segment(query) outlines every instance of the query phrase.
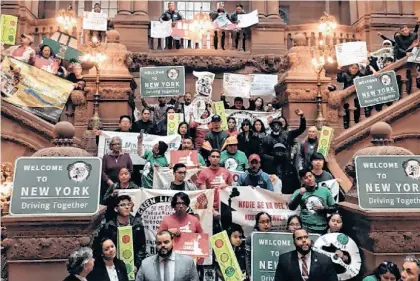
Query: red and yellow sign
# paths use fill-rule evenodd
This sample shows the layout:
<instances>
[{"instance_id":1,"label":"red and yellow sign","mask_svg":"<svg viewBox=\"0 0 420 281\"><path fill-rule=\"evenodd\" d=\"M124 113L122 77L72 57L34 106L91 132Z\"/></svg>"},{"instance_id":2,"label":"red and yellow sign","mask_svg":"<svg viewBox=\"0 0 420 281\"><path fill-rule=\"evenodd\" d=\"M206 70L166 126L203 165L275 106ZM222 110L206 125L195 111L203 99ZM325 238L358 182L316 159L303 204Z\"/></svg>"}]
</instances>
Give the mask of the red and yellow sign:
<instances>
[{"instance_id":1,"label":"red and yellow sign","mask_svg":"<svg viewBox=\"0 0 420 281\"><path fill-rule=\"evenodd\" d=\"M321 129L318 146L317 152L322 154L326 159L328 154L328 153L331 143L333 136L333 128L325 126L324 125Z\"/></svg>"},{"instance_id":2,"label":"red and yellow sign","mask_svg":"<svg viewBox=\"0 0 420 281\"><path fill-rule=\"evenodd\" d=\"M127 270L128 278L130 280L134 280L135 278L134 265L134 250L133 245L132 226L125 226L123 227L118 227L118 241L117 246L118 254L118 258L124 262L126 266Z\"/></svg>"}]
</instances>

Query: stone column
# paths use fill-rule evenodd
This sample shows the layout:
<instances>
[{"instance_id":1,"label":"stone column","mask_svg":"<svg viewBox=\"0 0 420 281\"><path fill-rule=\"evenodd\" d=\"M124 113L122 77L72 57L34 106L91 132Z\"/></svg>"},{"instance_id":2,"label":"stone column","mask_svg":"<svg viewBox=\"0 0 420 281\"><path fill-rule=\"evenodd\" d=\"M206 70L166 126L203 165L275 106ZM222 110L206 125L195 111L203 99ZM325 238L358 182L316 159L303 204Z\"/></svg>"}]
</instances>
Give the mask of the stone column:
<instances>
[{"instance_id":1,"label":"stone column","mask_svg":"<svg viewBox=\"0 0 420 281\"><path fill-rule=\"evenodd\" d=\"M351 0L350 7L351 21L352 25L358 27L362 36L362 40L366 40L369 50L375 50L381 48L383 39L379 37L377 33L380 32L389 38L393 38L395 32L401 25L405 24L410 27L414 27L417 21L417 20L414 14L414 1L408 1L398 0L394 1L360 1L356 2Z\"/></svg>"},{"instance_id":2,"label":"stone column","mask_svg":"<svg viewBox=\"0 0 420 281\"><path fill-rule=\"evenodd\" d=\"M131 1L118 1L118 14L128 15L131 14Z\"/></svg>"},{"instance_id":3,"label":"stone column","mask_svg":"<svg viewBox=\"0 0 420 281\"><path fill-rule=\"evenodd\" d=\"M252 9L250 10L258 10L259 17L262 18L266 16L266 1L261 1L255 0L257 1L252 1L251 4Z\"/></svg>"},{"instance_id":4,"label":"stone column","mask_svg":"<svg viewBox=\"0 0 420 281\"><path fill-rule=\"evenodd\" d=\"M279 1L272 1L268 0L266 1L267 9L267 17L271 19L281 19L279 15Z\"/></svg>"},{"instance_id":5,"label":"stone column","mask_svg":"<svg viewBox=\"0 0 420 281\"><path fill-rule=\"evenodd\" d=\"M148 15L148 0L144 1L135 1L134 4L134 14L137 15Z\"/></svg>"}]
</instances>

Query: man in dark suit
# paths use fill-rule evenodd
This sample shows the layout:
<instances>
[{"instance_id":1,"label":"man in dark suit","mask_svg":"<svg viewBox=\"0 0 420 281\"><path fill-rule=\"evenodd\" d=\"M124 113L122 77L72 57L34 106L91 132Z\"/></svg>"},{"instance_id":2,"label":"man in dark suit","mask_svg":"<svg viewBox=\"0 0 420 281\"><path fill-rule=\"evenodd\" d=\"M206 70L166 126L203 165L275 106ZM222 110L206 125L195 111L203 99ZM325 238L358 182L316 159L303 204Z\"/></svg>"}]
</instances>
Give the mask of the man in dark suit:
<instances>
[{"instance_id":1,"label":"man in dark suit","mask_svg":"<svg viewBox=\"0 0 420 281\"><path fill-rule=\"evenodd\" d=\"M151 256L143 260L142 264L136 278L136 281L158 281L156 280L165 281L199 281L198 275L195 264L192 258L184 255L177 254L172 252L173 248L173 239L171 234L168 230L163 230L156 235L156 241L157 255Z\"/></svg>"},{"instance_id":2,"label":"man in dark suit","mask_svg":"<svg viewBox=\"0 0 420 281\"><path fill-rule=\"evenodd\" d=\"M312 243L308 236L307 230L300 229L293 232L293 237L296 250L280 255L275 276L275 281L339 281L333 264L330 258L322 254L312 251Z\"/></svg>"}]
</instances>

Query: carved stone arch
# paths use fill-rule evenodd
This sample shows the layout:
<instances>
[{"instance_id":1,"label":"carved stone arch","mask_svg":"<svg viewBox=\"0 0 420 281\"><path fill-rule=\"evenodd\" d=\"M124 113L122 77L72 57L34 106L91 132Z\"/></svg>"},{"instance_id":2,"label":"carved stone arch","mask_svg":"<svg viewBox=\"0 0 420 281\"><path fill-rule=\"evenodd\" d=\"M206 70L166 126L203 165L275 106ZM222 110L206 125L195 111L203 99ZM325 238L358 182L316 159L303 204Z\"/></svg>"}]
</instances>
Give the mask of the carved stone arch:
<instances>
[{"instance_id":1,"label":"carved stone arch","mask_svg":"<svg viewBox=\"0 0 420 281\"><path fill-rule=\"evenodd\" d=\"M33 141L33 140L24 136L18 134L7 132L2 132L1 139L3 140L1 141L6 140L15 143L19 145L22 145L34 151L34 152L45 147L44 145Z\"/></svg>"}]
</instances>

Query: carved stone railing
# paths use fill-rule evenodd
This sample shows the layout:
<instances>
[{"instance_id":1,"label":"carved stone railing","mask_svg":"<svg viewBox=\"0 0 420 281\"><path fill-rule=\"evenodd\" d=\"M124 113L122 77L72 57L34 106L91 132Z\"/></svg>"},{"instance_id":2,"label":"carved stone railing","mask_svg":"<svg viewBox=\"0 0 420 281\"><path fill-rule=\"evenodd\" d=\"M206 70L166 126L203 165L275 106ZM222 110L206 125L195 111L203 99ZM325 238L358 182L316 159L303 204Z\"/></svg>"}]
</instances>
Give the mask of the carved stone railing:
<instances>
[{"instance_id":1,"label":"carved stone railing","mask_svg":"<svg viewBox=\"0 0 420 281\"><path fill-rule=\"evenodd\" d=\"M290 25L286 25L285 32L285 44L289 50L293 45L293 36L298 33L301 33L305 35L307 43L306 46L314 47L319 45L320 40L324 39L325 44L331 45L330 39L332 41L332 45L349 42L358 41L362 39L360 34L355 27L346 25L338 25L336 29L331 38L326 40L323 37L322 33L318 31L318 23L312 24Z\"/></svg>"},{"instance_id":2,"label":"carved stone railing","mask_svg":"<svg viewBox=\"0 0 420 281\"><path fill-rule=\"evenodd\" d=\"M341 146L341 135L355 127L358 123L362 124L367 120L374 118L378 113L374 106L370 111L370 115L366 117L364 108L360 108L360 114L358 118L355 114L356 110L356 99L357 97L355 87L354 85L343 90L329 93L327 112L327 120L329 121L329 125L335 129L337 147ZM407 64L407 57L400 60L379 71L379 73L387 71L394 70L401 80L400 85L400 100L393 103L393 104L402 104L404 101L410 94L418 91L416 83L416 77L417 73L415 68L416 66L412 64ZM387 108L387 104L382 104L381 112ZM361 132L352 132L356 134ZM408 82L412 82L409 86ZM345 122L345 115L347 123Z\"/></svg>"},{"instance_id":3,"label":"carved stone railing","mask_svg":"<svg viewBox=\"0 0 420 281\"><path fill-rule=\"evenodd\" d=\"M211 30L206 32L201 36L201 40L196 41L185 39L180 39L181 49L185 49L216 50L226 50L248 52L250 51L251 43L250 30L246 29L236 31L226 30ZM152 38L150 35L150 27L149 29L149 49L155 51L159 51L168 50L167 41L164 39ZM172 50L176 50L175 46L172 46ZM236 40L239 40L236 47ZM175 40L173 40L173 45L175 45ZM245 43L245 50L243 49L244 45Z\"/></svg>"}]
</instances>

